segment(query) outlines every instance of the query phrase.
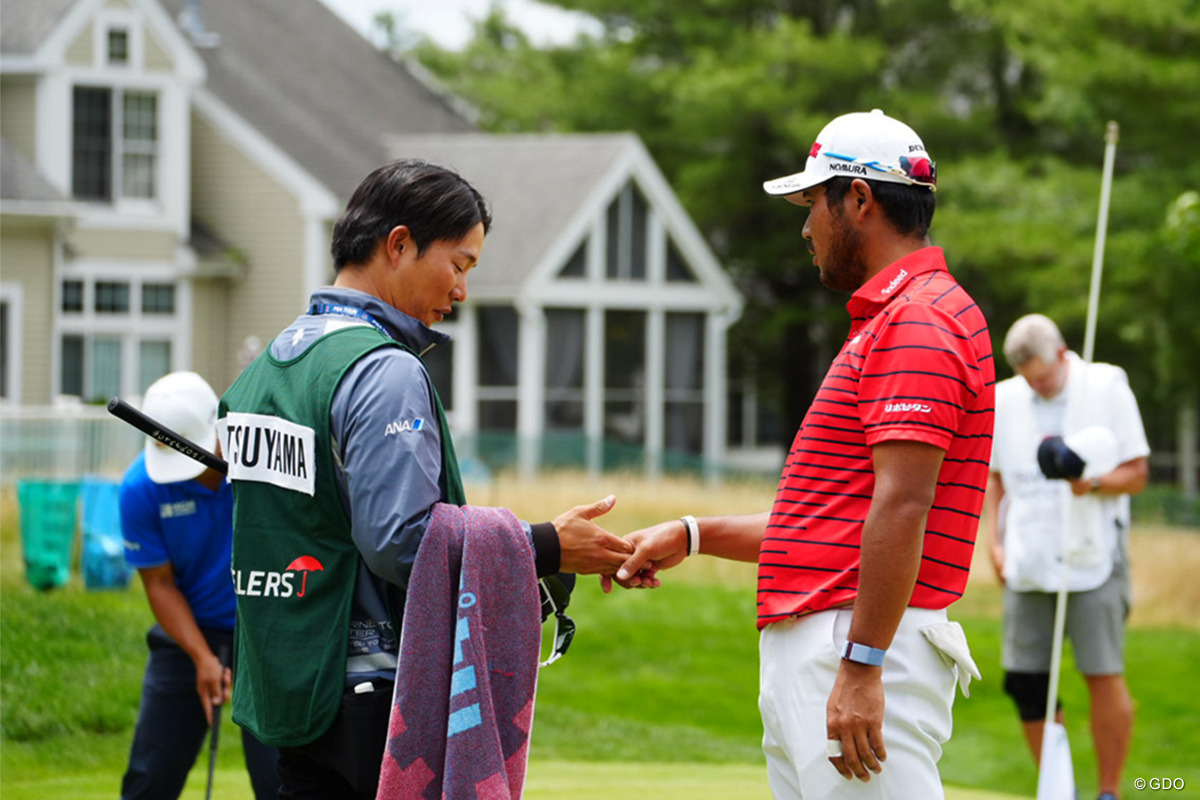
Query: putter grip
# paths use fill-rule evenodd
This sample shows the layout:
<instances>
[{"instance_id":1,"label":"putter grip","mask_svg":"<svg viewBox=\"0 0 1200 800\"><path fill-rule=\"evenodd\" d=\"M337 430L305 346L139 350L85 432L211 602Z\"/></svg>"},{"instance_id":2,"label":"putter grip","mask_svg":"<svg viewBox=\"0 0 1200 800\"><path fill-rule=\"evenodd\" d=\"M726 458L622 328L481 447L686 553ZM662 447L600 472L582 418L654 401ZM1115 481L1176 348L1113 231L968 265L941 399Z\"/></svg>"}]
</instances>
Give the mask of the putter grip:
<instances>
[{"instance_id":1,"label":"putter grip","mask_svg":"<svg viewBox=\"0 0 1200 800\"><path fill-rule=\"evenodd\" d=\"M113 397L107 405L107 409L111 414L128 423L157 441L187 456L224 475L228 472L227 462L183 436L162 425L136 408L118 397Z\"/></svg>"}]
</instances>

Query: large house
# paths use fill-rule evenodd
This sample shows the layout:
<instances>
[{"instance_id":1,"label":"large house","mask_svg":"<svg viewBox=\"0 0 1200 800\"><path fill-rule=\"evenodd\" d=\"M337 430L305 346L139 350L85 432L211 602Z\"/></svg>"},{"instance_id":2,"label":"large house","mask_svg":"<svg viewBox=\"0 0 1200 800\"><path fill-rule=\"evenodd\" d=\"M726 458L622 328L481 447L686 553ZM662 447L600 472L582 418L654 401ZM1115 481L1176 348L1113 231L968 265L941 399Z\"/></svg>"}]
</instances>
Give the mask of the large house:
<instances>
[{"instance_id":1,"label":"large house","mask_svg":"<svg viewBox=\"0 0 1200 800\"><path fill-rule=\"evenodd\" d=\"M455 168L480 189L494 208L495 224L470 283L470 298L445 325L454 343L429 359L458 438L483 460L539 464L582 463L596 469L634 462L654 471L694 456L718 465L726 453L726 330L740 314L741 299L637 137L629 134L508 136L478 133L468 109L418 71L387 57L315 0L0 0L0 396L9 407L45 405L64 395L93 402L137 394L169 369L196 369L221 392L249 358L302 309L311 290L331 281L330 230L352 189L371 169L396 157L423 157Z\"/></svg>"}]
</instances>

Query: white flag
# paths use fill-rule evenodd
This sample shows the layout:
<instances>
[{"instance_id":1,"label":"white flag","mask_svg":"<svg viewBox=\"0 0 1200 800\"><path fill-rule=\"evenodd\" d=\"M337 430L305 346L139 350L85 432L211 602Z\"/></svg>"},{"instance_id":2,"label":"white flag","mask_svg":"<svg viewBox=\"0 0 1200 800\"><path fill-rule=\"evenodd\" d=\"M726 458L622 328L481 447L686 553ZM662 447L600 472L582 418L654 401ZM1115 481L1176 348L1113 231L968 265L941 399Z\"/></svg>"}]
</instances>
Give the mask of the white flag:
<instances>
[{"instance_id":1,"label":"white flag","mask_svg":"<svg viewBox=\"0 0 1200 800\"><path fill-rule=\"evenodd\" d=\"M1076 800L1072 761L1066 729L1059 723L1047 720L1044 726L1037 790L1037 800Z\"/></svg>"}]
</instances>

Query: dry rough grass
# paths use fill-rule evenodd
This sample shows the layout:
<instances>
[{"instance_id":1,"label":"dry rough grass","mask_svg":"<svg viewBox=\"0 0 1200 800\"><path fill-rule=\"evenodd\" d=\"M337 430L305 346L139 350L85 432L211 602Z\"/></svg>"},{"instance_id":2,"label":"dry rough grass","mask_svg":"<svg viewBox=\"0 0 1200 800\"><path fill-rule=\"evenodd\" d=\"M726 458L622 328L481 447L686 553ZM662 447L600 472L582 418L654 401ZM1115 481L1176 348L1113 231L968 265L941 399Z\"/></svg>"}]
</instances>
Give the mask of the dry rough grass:
<instances>
[{"instance_id":1,"label":"dry rough grass","mask_svg":"<svg viewBox=\"0 0 1200 800\"><path fill-rule=\"evenodd\" d=\"M1200 536L1198 531L1156 527L1139 528L1135 521L1131 541L1131 553L1134 583L1134 604L1130 622L1133 626L1180 627L1200 630Z\"/></svg>"},{"instance_id":2,"label":"dry rough grass","mask_svg":"<svg viewBox=\"0 0 1200 800\"><path fill-rule=\"evenodd\" d=\"M1157 525L1140 525L1134 518L1130 541L1130 553L1133 583L1133 607L1129 622L1132 627L1168 627L1200 630L1200 531L1187 528L1175 528ZM974 613L1001 613L1001 593L986 550L986 531L981 531L975 553L967 596L961 605L960 613L969 609Z\"/></svg>"},{"instance_id":3,"label":"dry rough grass","mask_svg":"<svg viewBox=\"0 0 1200 800\"><path fill-rule=\"evenodd\" d=\"M668 477L652 480L639 475L607 475L596 481L581 473L545 474L534 481L522 481L513 474L503 473L487 486L468 486L468 496L473 503L507 506L529 521L548 520L572 506L597 500L609 493L617 494L617 506L600 522L618 535L687 513L697 516L758 512L769 509L776 489L774 480L732 481L710 485L700 479ZM1134 589L1134 607L1129 624L1139 627L1180 627L1200 630L1200 530L1141 525L1135 520L1130 542ZM984 532L980 533L967 594L955 607L954 616L1001 615L1001 593L987 557ZM754 589L755 565L703 558L687 561L663 579L702 583L715 582L746 585L748 593Z\"/></svg>"},{"instance_id":4,"label":"dry rough grass","mask_svg":"<svg viewBox=\"0 0 1200 800\"><path fill-rule=\"evenodd\" d=\"M753 513L769 509L776 489L774 480L742 480L713 484L694 478L665 477L653 481L637 474L607 475L595 480L582 473L562 472L524 481L512 473L501 473L490 484L468 485L468 497L473 504L511 507L520 517L534 522L548 520L575 505L596 501L611 493L618 495L617 506L600 522L618 535L687 513L698 516ZM1134 607L1129 624L1140 627L1179 627L1200 630L1200 530L1141 525L1135 520L1130 542L1134 585ZM983 545L986 537L980 536L967 594L955 607L955 616L1000 615L1002 598ZM709 558L692 559L664 576L663 580L740 585L753 592L755 566ZM6 587L23 580L14 491L10 488L0 491L0 526L7 534L0 538L0 574Z\"/></svg>"},{"instance_id":5,"label":"dry rough grass","mask_svg":"<svg viewBox=\"0 0 1200 800\"><path fill-rule=\"evenodd\" d=\"M698 517L728 514L751 514L769 510L777 487L773 481L729 481L711 485L698 478L663 477L655 480L632 474L606 475L595 481L583 473L564 473L540 476L536 481L522 481L514 475L503 472L490 486L467 486L467 495L470 502L510 507L522 518L534 522L549 520L573 506L597 501L609 494L617 495L616 507L597 522L619 536L687 513ZM709 558L689 559L662 578L667 581L745 585L748 593L754 591L756 565Z\"/></svg>"}]
</instances>

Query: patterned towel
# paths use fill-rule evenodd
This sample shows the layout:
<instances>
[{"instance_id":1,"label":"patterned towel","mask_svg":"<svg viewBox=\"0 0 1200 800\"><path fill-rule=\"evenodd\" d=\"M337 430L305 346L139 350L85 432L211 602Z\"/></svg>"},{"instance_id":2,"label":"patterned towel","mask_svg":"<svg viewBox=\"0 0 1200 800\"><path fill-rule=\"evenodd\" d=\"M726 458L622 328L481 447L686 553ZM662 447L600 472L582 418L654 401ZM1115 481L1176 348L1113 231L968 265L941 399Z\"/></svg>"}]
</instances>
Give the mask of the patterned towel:
<instances>
[{"instance_id":1,"label":"patterned towel","mask_svg":"<svg viewBox=\"0 0 1200 800\"><path fill-rule=\"evenodd\" d=\"M387 748L384 754L377 800L460 800L511 800L521 797L526 772L541 640L540 604L530 542L516 518L507 509L437 504L418 553L409 583Z\"/></svg>"}]
</instances>

